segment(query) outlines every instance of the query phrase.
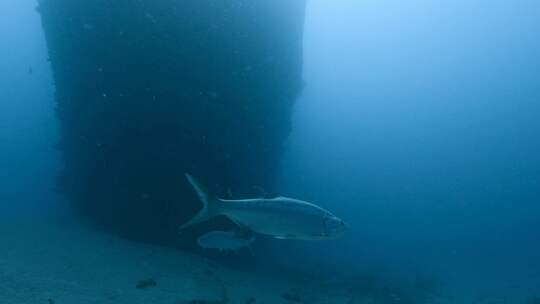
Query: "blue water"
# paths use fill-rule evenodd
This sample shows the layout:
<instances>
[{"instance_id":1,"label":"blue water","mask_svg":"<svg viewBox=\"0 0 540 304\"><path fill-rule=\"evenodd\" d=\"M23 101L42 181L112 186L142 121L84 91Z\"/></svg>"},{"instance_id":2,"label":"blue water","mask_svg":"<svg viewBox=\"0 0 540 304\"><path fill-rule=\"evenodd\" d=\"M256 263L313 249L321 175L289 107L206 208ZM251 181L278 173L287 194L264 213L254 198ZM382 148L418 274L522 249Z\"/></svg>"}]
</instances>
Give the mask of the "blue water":
<instances>
[{"instance_id":1,"label":"blue water","mask_svg":"<svg viewBox=\"0 0 540 304\"><path fill-rule=\"evenodd\" d=\"M306 272L321 270L324 276L373 275L395 285L406 286L424 276L430 289L454 288L452 301L459 302L469 291L490 286L509 296L503 300L509 303L516 292L525 303L538 303L540 276L540 59L540 2L531 0L501 1L331 1L314 0L307 3L303 45L303 77L305 86L293 109L291 133L285 143L279 170L278 190L282 194L314 202L342 217L351 228L343 238L328 242L265 242L259 249L259 258ZM5 0L0 3L0 202L0 212L8 216L47 215L69 212L64 197L56 191L57 177L63 167L62 156L55 146L61 137L55 111L55 87L40 17L32 0ZM502 299L486 296L478 302L501 303Z\"/></svg>"},{"instance_id":2,"label":"blue water","mask_svg":"<svg viewBox=\"0 0 540 304\"><path fill-rule=\"evenodd\" d=\"M0 104L0 165L2 169L0 175L1 186L0 190L1 210L11 213L42 212L48 210L51 205L60 206L56 202L59 198L51 192L55 185L54 180L62 166L60 156L53 146L58 140L58 124L54 115L54 87L44 38L39 17L35 9L36 5L35 1L1 1L0 8L2 15L0 22L0 36L2 40L0 55L0 90L2 97Z\"/></svg>"},{"instance_id":3,"label":"blue water","mask_svg":"<svg viewBox=\"0 0 540 304\"><path fill-rule=\"evenodd\" d=\"M390 1L341 2L337 5L314 0L309 6L305 32L305 57L304 76L308 86L296 106L294 124L282 176L284 185L290 193L316 200L340 213L351 223L352 231L336 248L319 249L336 258L361 268L368 268L375 263L400 268L405 272L417 269L480 285L491 278L539 286L540 252L540 120L540 78L539 3L532 1L469 1L435 2L407 1L398 3Z\"/></svg>"}]
</instances>

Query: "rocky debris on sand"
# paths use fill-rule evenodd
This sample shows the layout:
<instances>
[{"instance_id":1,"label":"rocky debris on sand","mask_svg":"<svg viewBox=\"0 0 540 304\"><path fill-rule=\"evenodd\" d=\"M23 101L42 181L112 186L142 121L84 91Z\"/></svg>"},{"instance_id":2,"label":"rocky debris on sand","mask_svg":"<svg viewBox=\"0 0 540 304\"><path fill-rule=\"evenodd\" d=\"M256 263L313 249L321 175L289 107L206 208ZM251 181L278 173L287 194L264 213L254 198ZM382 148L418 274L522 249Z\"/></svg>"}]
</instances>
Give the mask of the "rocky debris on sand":
<instances>
[{"instance_id":1,"label":"rocky debris on sand","mask_svg":"<svg viewBox=\"0 0 540 304\"><path fill-rule=\"evenodd\" d=\"M180 300L175 303L177 304L227 304L229 301L230 300L226 297L223 298L218 300L202 299L183 300Z\"/></svg>"},{"instance_id":2,"label":"rocky debris on sand","mask_svg":"<svg viewBox=\"0 0 540 304\"><path fill-rule=\"evenodd\" d=\"M304 292L299 288L292 288L287 291L281 294L281 297L286 300L290 303L304 303L305 297Z\"/></svg>"},{"instance_id":3,"label":"rocky debris on sand","mask_svg":"<svg viewBox=\"0 0 540 304\"><path fill-rule=\"evenodd\" d=\"M150 278L150 279L139 280L136 285L137 290L138 289L142 289L151 288L157 286L157 282L154 280Z\"/></svg>"}]
</instances>

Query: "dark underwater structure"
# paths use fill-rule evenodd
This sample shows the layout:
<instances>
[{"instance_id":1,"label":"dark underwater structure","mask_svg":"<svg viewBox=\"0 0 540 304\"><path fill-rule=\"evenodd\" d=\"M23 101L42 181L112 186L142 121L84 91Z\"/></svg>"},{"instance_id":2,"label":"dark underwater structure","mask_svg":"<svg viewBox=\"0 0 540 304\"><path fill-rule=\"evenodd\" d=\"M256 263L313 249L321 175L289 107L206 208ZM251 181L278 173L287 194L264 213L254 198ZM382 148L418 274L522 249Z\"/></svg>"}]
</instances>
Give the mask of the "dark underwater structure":
<instances>
[{"instance_id":1,"label":"dark underwater structure","mask_svg":"<svg viewBox=\"0 0 540 304\"><path fill-rule=\"evenodd\" d=\"M57 144L63 155L65 166L60 174L58 186L78 212L111 231L138 240L166 244L178 243L177 228L194 214L201 206L184 177L185 171L195 175L221 197L259 195L261 187L270 193L274 191L283 143L290 130L292 106L301 90L302 40L305 0L273 0L159 0L40 0L38 10L41 15L56 87L56 111L61 127L61 141Z\"/></svg>"}]
</instances>

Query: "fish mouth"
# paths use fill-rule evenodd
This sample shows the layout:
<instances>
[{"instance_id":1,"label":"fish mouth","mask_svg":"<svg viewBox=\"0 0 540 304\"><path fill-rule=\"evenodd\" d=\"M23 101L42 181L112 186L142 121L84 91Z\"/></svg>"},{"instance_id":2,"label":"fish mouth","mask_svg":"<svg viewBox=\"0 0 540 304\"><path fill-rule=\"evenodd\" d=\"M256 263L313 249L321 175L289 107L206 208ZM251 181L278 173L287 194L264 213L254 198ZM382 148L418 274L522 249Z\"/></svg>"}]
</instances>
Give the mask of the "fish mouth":
<instances>
[{"instance_id":1,"label":"fish mouth","mask_svg":"<svg viewBox=\"0 0 540 304\"><path fill-rule=\"evenodd\" d=\"M348 226L344 221L337 217L333 216L326 218L325 225L325 231L320 236L326 239L335 239L339 237L344 234L345 231L348 230Z\"/></svg>"}]
</instances>

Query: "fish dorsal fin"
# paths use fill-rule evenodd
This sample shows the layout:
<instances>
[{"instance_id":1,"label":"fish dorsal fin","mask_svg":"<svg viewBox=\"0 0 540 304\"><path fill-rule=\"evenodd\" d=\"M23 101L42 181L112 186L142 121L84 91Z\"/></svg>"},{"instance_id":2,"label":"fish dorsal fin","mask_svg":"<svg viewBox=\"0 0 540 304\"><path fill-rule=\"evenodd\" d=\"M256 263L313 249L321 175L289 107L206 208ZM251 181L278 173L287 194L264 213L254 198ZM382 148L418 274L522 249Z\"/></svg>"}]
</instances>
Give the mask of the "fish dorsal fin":
<instances>
[{"instance_id":1,"label":"fish dorsal fin","mask_svg":"<svg viewBox=\"0 0 540 304\"><path fill-rule=\"evenodd\" d=\"M259 197L264 198L268 197L267 196L267 191L262 187L257 185L253 185L252 188L258 192L259 196Z\"/></svg>"},{"instance_id":2,"label":"fish dorsal fin","mask_svg":"<svg viewBox=\"0 0 540 304\"><path fill-rule=\"evenodd\" d=\"M276 193L270 193L266 194L263 198L262 196L263 199L272 200L283 198L282 196Z\"/></svg>"},{"instance_id":3,"label":"fish dorsal fin","mask_svg":"<svg viewBox=\"0 0 540 304\"><path fill-rule=\"evenodd\" d=\"M280 197L275 193L266 191L263 187L255 185L251 187L256 190L259 194L259 197L265 199L272 199L278 197Z\"/></svg>"}]
</instances>

